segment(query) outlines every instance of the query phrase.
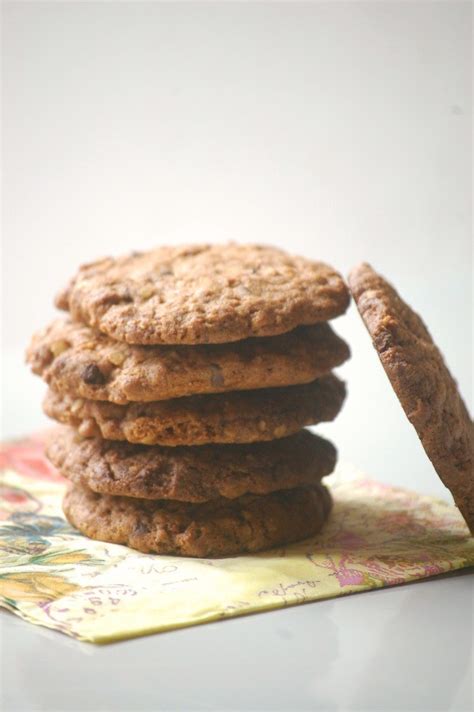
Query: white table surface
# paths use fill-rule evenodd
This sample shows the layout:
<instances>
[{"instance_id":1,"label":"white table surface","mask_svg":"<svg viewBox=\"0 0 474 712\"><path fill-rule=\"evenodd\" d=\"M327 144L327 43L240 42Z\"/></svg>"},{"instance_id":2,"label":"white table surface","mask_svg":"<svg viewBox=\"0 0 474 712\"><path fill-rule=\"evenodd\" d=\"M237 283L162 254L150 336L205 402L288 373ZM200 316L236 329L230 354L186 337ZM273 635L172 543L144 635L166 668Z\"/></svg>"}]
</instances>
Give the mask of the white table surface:
<instances>
[{"instance_id":1,"label":"white table surface","mask_svg":"<svg viewBox=\"0 0 474 712\"><path fill-rule=\"evenodd\" d=\"M294 712L302 710L380 710L466 711L472 709L472 610L473 576L464 574L324 601L102 646L79 643L55 632L26 623L6 612L0 617L3 658L3 712L38 710L46 712L63 711L234 710L282 710Z\"/></svg>"}]
</instances>

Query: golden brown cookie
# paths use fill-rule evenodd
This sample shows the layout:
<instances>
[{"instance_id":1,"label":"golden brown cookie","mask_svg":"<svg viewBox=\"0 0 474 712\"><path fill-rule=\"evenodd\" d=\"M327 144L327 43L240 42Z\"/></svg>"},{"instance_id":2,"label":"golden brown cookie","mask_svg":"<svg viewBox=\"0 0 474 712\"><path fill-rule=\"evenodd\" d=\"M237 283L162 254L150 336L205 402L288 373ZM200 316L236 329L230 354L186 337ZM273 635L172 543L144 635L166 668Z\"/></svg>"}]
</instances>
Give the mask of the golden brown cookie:
<instances>
[{"instance_id":1,"label":"golden brown cookie","mask_svg":"<svg viewBox=\"0 0 474 712\"><path fill-rule=\"evenodd\" d=\"M63 503L64 513L71 524L88 537L118 544L124 544L143 552L194 557L225 557L285 545L316 534L324 524L331 507L331 498L327 489L321 485L276 492L263 496L247 495L235 500L217 500L200 505L172 502L141 500L97 494L81 486L74 486L66 494Z\"/></svg>"},{"instance_id":2,"label":"golden brown cookie","mask_svg":"<svg viewBox=\"0 0 474 712\"><path fill-rule=\"evenodd\" d=\"M106 400L120 404L135 401L155 401L202 393L210 393L273 387L309 382L329 372L350 357L348 345L335 334L328 324L303 327L282 335L227 344L186 347L156 346L140 347L119 343L86 326L65 318L54 322L33 337L27 353L27 359L35 373L41 376L55 391L93 400Z\"/></svg>"},{"instance_id":3,"label":"golden brown cookie","mask_svg":"<svg viewBox=\"0 0 474 712\"><path fill-rule=\"evenodd\" d=\"M453 378L447 367L441 354L422 320L400 297L393 287L367 264L362 264L354 269L349 276L349 284L358 308L393 387L410 421L415 428L426 452L443 482L450 490L456 503L474 534L474 477L472 456L474 447L473 424Z\"/></svg>"},{"instance_id":4,"label":"golden brown cookie","mask_svg":"<svg viewBox=\"0 0 474 712\"><path fill-rule=\"evenodd\" d=\"M69 479L100 493L147 499L168 499L198 503L221 497L232 499L248 493L265 494L276 490L314 484L333 471L336 460L336 450L331 443L305 430L286 438L264 443L169 448L158 446L147 446L96 439L77 440L74 430L67 428L58 428L51 438L46 453L51 462Z\"/></svg>"},{"instance_id":5,"label":"golden brown cookie","mask_svg":"<svg viewBox=\"0 0 474 712\"><path fill-rule=\"evenodd\" d=\"M291 256L281 250L267 246L231 244L221 245L192 245L177 247L161 247L146 253L137 252L117 258L107 258L82 266L68 286L58 297L56 303L60 308L69 309L73 318L94 327L118 340L134 344L198 344L231 342L251 337L271 336L289 331L300 325L308 325L334 318L345 311L349 302L348 291L340 275L325 264Z\"/></svg>"},{"instance_id":6,"label":"golden brown cookie","mask_svg":"<svg viewBox=\"0 0 474 712\"><path fill-rule=\"evenodd\" d=\"M49 416L64 424L76 427L82 437L101 437L113 440L126 440L133 443L170 446L187 445L200 445L208 443L245 443L270 440L287 436L306 426L334 419L340 410L345 397L345 385L332 374L309 384L261 390L192 396L165 401L119 405L103 401L84 400L49 390L43 404L44 411Z\"/></svg>"}]
</instances>

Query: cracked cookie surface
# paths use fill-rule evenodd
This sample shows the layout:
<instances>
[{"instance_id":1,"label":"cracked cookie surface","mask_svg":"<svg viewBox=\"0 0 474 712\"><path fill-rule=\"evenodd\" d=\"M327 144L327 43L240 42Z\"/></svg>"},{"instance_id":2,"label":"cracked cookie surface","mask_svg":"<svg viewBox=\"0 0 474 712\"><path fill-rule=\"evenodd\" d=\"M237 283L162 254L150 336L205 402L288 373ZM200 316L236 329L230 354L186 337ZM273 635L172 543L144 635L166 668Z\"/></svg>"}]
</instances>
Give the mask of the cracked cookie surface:
<instances>
[{"instance_id":1,"label":"cracked cookie surface","mask_svg":"<svg viewBox=\"0 0 474 712\"><path fill-rule=\"evenodd\" d=\"M473 424L453 378L446 365L443 357L422 320L401 298L392 286L366 263L355 268L349 275L349 284L355 301L385 370L408 418L416 430L426 452L442 481L450 490L456 503L474 534L474 476L472 459L474 443Z\"/></svg>"},{"instance_id":2,"label":"cracked cookie surface","mask_svg":"<svg viewBox=\"0 0 474 712\"><path fill-rule=\"evenodd\" d=\"M230 342L252 337L277 335L291 330L300 325L308 325L334 318L346 311L349 301L349 293L340 275L327 265L291 255L274 247L232 244L221 245L190 245L178 247L160 247L149 252L131 254L115 258L110 257L82 266L66 288L56 298L57 307L69 310L73 318L96 328L117 340L135 344L197 344Z\"/></svg>"}]
</instances>

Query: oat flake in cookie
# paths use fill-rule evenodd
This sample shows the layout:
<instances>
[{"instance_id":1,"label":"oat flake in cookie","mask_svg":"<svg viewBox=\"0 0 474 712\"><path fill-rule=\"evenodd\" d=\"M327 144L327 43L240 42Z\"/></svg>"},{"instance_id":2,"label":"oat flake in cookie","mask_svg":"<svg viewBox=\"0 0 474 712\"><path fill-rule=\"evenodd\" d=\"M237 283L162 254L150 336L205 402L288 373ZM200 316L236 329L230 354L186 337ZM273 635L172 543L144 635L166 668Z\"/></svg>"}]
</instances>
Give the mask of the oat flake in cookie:
<instances>
[{"instance_id":1,"label":"oat flake in cookie","mask_svg":"<svg viewBox=\"0 0 474 712\"><path fill-rule=\"evenodd\" d=\"M367 264L361 264L349 274L349 285L360 313L370 334L385 370L408 417L418 434L427 454L443 482L450 490L456 503L474 534L474 482L473 461L474 433L473 424L453 378L447 367L441 354L422 320L400 297L393 287Z\"/></svg>"},{"instance_id":2,"label":"oat flake in cookie","mask_svg":"<svg viewBox=\"0 0 474 712\"><path fill-rule=\"evenodd\" d=\"M263 495L275 491L316 484L333 470L336 462L336 450L330 442L305 430L289 437L270 442L234 445L217 445L169 448L157 446L147 446L97 439L78 440L73 429L60 428L53 435L47 448L47 456L63 475L76 484L83 485L99 493L146 499L165 499L197 503L219 498L234 499L248 493Z\"/></svg>"},{"instance_id":3,"label":"oat flake in cookie","mask_svg":"<svg viewBox=\"0 0 474 712\"><path fill-rule=\"evenodd\" d=\"M139 500L98 494L81 486L74 486L66 493L63 503L64 512L69 522L85 535L98 540L127 545L142 552L195 557L223 557L258 551L276 546L282 546L318 533L327 518L331 508L331 497L325 486L317 485L276 492L263 496L247 495L235 500L217 500L199 505L174 502Z\"/></svg>"},{"instance_id":4,"label":"oat flake in cookie","mask_svg":"<svg viewBox=\"0 0 474 712\"><path fill-rule=\"evenodd\" d=\"M325 264L291 256L281 250L267 246L228 244L224 245L193 245L178 247L161 247L147 253L135 253L117 258L106 258L81 267L66 289L58 296L56 303L61 308L69 310L73 318L94 327L118 340L134 344L196 344L232 342L250 337L278 335L300 326L329 320L343 313L349 304L349 293L340 275Z\"/></svg>"}]
</instances>

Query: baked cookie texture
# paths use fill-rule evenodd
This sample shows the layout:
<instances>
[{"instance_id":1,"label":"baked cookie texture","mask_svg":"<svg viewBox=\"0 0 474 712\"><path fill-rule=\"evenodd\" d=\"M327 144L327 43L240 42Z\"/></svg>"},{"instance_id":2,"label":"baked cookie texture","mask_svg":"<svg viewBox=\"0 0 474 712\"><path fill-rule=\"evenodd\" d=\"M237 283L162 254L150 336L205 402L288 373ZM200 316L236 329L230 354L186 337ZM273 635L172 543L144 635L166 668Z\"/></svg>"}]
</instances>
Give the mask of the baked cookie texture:
<instances>
[{"instance_id":1,"label":"baked cookie texture","mask_svg":"<svg viewBox=\"0 0 474 712\"><path fill-rule=\"evenodd\" d=\"M82 437L101 437L113 440L126 440L133 443L170 446L189 445L200 445L208 443L241 443L274 440L296 432L305 426L333 420L341 409L345 396L345 385L334 374L317 380L309 384L251 391L192 396L165 401L119 405L103 401L84 400L49 390L43 403L44 413L62 423L76 427Z\"/></svg>"},{"instance_id":2,"label":"baked cookie texture","mask_svg":"<svg viewBox=\"0 0 474 712\"><path fill-rule=\"evenodd\" d=\"M34 335L27 352L27 359L34 373L39 374L56 392L96 400L105 400L120 404L136 401L146 402L199 394L275 387L309 382L326 374L349 358L349 346L325 323L296 329L283 335L224 344L188 347L156 346L141 347L120 343L85 325L66 319L59 319Z\"/></svg>"},{"instance_id":3,"label":"baked cookie texture","mask_svg":"<svg viewBox=\"0 0 474 712\"><path fill-rule=\"evenodd\" d=\"M422 320L401 298L392 286L367 264L361 264L349 274L349 285L363 320L371 336L379 357L406 414L416 430L426 452L443 482L450 490L472 533L474 533L474 476L473 467L474 431L473 424L453 378L446 365L442 355Z\"/></svg>"},{"instance_id":4,"label":"baked cookie texture","mask_svg":"<svg viewBox=\"0 0 474 712\"><path fill-rule=\"evenodd\" d=\"M351 357L348 345L336 335L327 321L344 313L351 297L342 277L328 265L293 256L270 246L226 244L159 248L84 264L56 299L57 306L69 313L33 336L26 356L32 370L50 386L43 405L45 412L62 424L48 441L47 457L70 482L63 504L66 519L86 536L129 546L145 553L206 557L231 556L289 544L317 533L330 513L331 496L320 480L334 470L338 453L332 443L305 430L305 426L335 419L343 404L347 389L332 371Z\"/></svg>"},{"instance_id":5,"label":"baked cookie texture","mask_svg":"<svg viewBox=\"0 0 474 712\"><path fill-rule=\"evenodd\" d=\"M218 498L235 499L247 494L266 495L275 491L316 484L333 470L336 460L336 450L331 443L305 430L286 438L270 442L241 445L218 445L168 448L157 446L147 446L97 439L78 440L74 429L62 428L53 435L47 448L47 457L71 481L99 493L135 498L173 500L195 503L201 503Z\"/></svg>"},{"instance_id":6,"label":"baked cookie texture","mask_svg":"<svg viewBox=\"0 0 474 712\"><path fill-rule=\"evenodd\" d=\"M110 257L82 266L66 288L57 296L56 305L69 310L73 318L98 329L117 340L133 344L198 344L231 342L248 338L277 335L291 330L298 326L329 320L343 313L349 304L348 290L340 275L324 263L291 256L279 249L267 246L228 244L224 245L193 245L177 247L160 247L149 252L137 252L117 258Z\"/></svg>"},{"instance_id":7,"label":"baked cookie texture","mask_svg":"<svg viewBox=\"0 0 474 712\"><path fill-rule=\"evenodd\" d=\"M216 500L200 505L172 502L141 500L97 494L82 486L74 486L66 493L63 503L64 512L69 522L87 536L104 541L127 545L142 552L193 557L224 557L284 545L316 534L321 528L331 509L331 498L327 489L320 484L285 491L273 492L264 496L249 495L233 500Z\"/></svg>"}]
</instances>

